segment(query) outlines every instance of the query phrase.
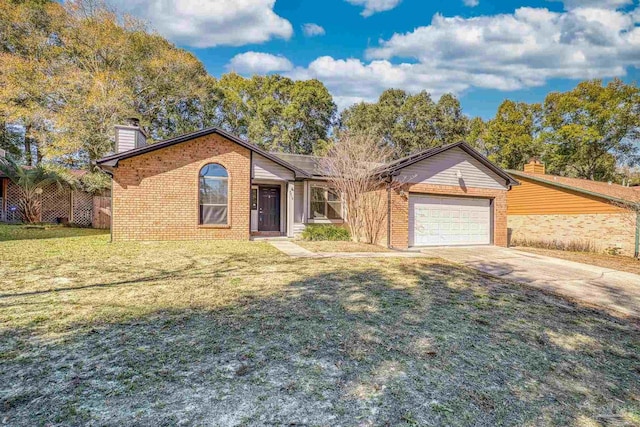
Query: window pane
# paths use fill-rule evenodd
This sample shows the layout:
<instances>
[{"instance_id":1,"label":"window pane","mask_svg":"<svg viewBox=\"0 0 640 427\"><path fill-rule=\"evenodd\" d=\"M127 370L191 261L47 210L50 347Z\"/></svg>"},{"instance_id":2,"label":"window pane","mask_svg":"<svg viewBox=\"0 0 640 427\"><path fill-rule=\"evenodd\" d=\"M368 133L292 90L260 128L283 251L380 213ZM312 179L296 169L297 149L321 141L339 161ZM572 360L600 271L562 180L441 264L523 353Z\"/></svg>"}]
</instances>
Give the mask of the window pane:
<instances>
[{"instance_id":1,"label":"window pane","mask_svg":"<svg viewBox=\"0 0 640 427\"><path fill-rule=\"evenodd\" d=\"M226 205L228 200L228 182L226 179L201 177L200 182L200 204L222 204Z\"/></svg>"},{"instance_id":2,"label":"window pane","mask_svg":"<svg viewBox=\"0 0 640 427\"><path fill-rule=\"evenodd\" d=\"M337 202L328 202L327 217L330 219L341 219L342 205L343 204L339 201Z\"/></svg>"},{"instance_id":3,"label":"window pane","mask_svg":"<svg viewBox=\"0 0 640 427\"><path fill-rule=\"evenodd\" d=\"M340 199L338 192L330 189L329 191L328 189L328 200L331 201L339 201Z\"/></svg>"},{"instance_id":4,"label":"window pane","mask_svg":"<svg viewBox=\"0 0 640 427\"><path fill-rule=\"evenodd\" d=\"M225 168L217 164L208 164L201 169L200 175L201 177L205 176L214 177L229 177Z\"/></svg>"},{"instance_id":5,"label":"window pane","mask_svg":"<svg viewBox=\"0 0 640 427\"><path fill-rule=\"evenodd\" d=\"M326 205L324 201L320 201L322 202L311 202L311 207L312 217L315 218L325 218L325 205Z\"/></svg>"},{"instance_id":6,"label":"window pane","mask_svg":"<svg viewBox=\"0 0 640 427\"><path fill-rule=\"evenodd\" d=\"M312 187L311 190L311 200L315 202L322 202L326 201L326 190L322 187Z\"/></svg>"},{"instance_id":7,"label":"window pane","mask_svg":"<svg viewBox=\"0 0 640 427\"><path fill-rule=\"evenodd\" d=\"M200 224L227 224L227 206L216 206L200 205Z\"/></svg>"}]
</instances>

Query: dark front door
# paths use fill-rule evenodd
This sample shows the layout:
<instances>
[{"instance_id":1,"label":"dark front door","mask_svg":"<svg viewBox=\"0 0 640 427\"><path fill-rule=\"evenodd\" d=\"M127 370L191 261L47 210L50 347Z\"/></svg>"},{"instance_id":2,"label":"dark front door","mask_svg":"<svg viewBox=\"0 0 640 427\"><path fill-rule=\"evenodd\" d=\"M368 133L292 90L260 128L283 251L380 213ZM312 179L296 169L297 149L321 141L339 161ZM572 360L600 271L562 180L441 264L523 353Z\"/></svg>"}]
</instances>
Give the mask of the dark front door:
<instances>
[{"instance_id":1,"label":"dark front door","mask_svg":"<svg viewBox=\"0 0 640 427\"><path fill-rule=\"evenodd\" d=\"M259 210L258 214L259 218L258 231L280 231L280 187L259 187Z\"/></svg>"}]
</instances>

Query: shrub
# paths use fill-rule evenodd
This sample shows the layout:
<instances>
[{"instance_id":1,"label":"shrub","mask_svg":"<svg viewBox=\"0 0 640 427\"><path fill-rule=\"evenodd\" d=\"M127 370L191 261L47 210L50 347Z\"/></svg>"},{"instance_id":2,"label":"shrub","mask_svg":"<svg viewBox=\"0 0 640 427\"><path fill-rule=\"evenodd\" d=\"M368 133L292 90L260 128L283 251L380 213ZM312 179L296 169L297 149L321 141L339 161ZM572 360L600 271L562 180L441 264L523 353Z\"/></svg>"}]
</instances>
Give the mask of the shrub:
<instances>
[{"instance_id":1,"label":"shrub","mask_svg":"<svg viewBox=\"0 0 640 427\"><path fill-rule=\"evenodd\" d=\"M307 225L302 234L302 239L310 241L347 241L351 240L350 232L346 228L333 225Z\"/></svg>"}]
</instances>

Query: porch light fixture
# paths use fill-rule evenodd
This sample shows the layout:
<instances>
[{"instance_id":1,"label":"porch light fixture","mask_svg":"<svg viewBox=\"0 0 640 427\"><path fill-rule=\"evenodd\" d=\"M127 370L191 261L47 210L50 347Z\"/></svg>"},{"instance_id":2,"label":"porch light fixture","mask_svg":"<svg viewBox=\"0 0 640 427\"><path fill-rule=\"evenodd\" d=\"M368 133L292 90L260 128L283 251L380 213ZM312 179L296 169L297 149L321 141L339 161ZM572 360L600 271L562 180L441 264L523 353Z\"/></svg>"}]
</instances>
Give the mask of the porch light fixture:
<instances>
[{"instance_id":1,"label":"porch light fixture","mask_svg":"<svg viewBox=\"0 0 640 427\"><path fill-rule=\"evenodd\" d=\"M456 175L457 179L459 179L459 180L463 178L463 175L461 171L459 170L457 170Z\"/></svg>"}]
</instances>

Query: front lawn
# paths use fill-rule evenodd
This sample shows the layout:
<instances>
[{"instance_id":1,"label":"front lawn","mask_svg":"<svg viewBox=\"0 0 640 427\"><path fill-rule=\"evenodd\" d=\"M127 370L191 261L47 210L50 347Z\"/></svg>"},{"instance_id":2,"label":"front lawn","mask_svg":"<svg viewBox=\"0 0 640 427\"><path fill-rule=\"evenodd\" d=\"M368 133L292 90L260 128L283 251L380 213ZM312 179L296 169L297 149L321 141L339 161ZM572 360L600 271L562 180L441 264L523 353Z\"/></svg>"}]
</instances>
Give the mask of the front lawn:
<instances>
[{"instance_id":1,"label":"front lawn","mask_svg":"<svg viewBox=\"0 0 640 427\"><path fill-rule=\"evenodd\" d=\"M22 225L4 225L0 223L0 242L10 240L21 240L75 237L105 235L109 235L109 230L102 230L87 228L70 227L52 224Z\"/></svg>"},{"instance_id":2,"label":"front lawn","mask_svg":"<svg viewBox=\"0 0 640 427\"><path fill-rule=\"evenodd\" d=\"M390 252L390 250L382 246L350 241L312 241L296 240L295 243L313 252L320 253L326 253L347 252L351 253L380 252Z\"/></svg>"},{"instance_id":3,"label":"front lawn","mask_svg":"<svg viewBox=\"0 0 640 427\"><path fill-rule=\"evenodd\" d=\"M0 241L0 420L7 425L306 425L310 426L385 425L563 426L634 425L640 424L640 333L633 322L574 305L556 297L499 281L482 274L434 259L291 259L263 242L194 242L108 243L108 235L82 235L76 237ZM0 225L0 236L15 231Z\"/></svg>"}]
</instances>

